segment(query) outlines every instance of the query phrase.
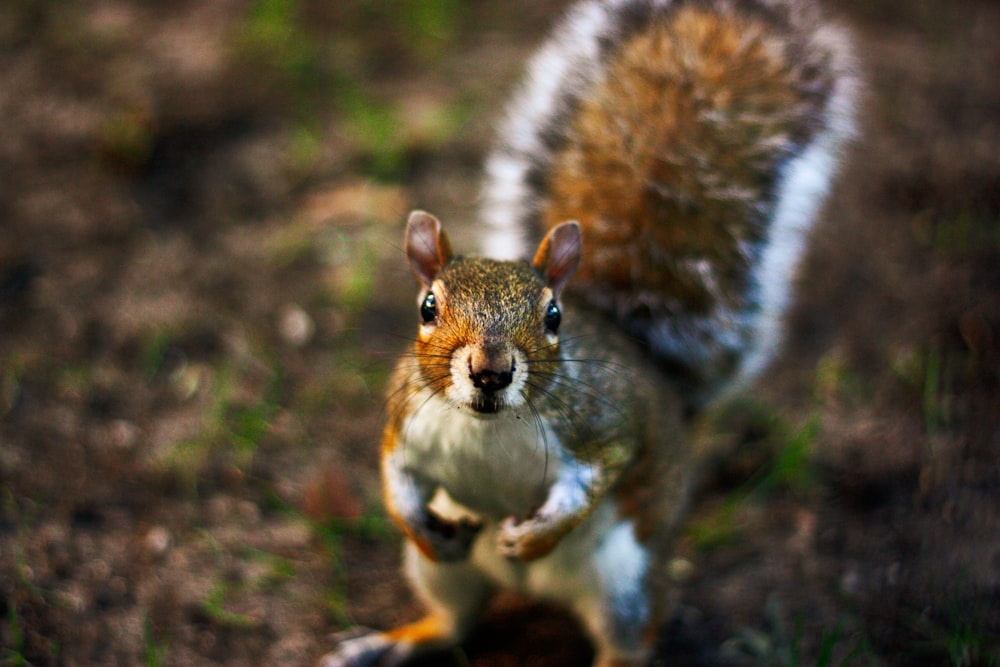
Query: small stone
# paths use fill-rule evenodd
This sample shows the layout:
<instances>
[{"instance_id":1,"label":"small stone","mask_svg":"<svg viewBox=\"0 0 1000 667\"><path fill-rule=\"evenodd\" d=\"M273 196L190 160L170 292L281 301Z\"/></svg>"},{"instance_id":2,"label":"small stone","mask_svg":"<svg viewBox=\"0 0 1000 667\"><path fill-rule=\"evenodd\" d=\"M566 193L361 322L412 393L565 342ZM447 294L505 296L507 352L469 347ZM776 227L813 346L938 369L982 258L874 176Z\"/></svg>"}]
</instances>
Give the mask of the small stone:
<instances>
[{"instance_id":1,"label":"small stone","mask_svg":"<svg viewBox=\"0 0 1000 667\"><path fill-rule=\"evenodd\" d=\"M126 450L132 449L138 438L140 431L139 427L129 421L123 419L119 419L111 422L110 429L111 441L117 449Z\"/></svg>"},{"instance_id":2,"label":"small stone","mask_svg":"<svg viewBox=\"0 0 1000 667\"><path fill-rule=\"evenodd\" d=\"M146 549L152 555L156 557L160 557L164 555L170 547L171 541L171 537L169 532L164 526L153 526L147 533L144 540Z\"/></svg>"},{"instance_id":3,"label":"small stone","mask_svg":"<svg viewBox=\"0 0 1000 667\"><path fill-rule=\"evenodd\" d=\"M673 558L668 565L668 572L670 579L676 583L684 583L688 581L694 576L695 568L693 564L690 560L683 558Z\"/></svg>"},{"instance_id":4,"label":"small stone","mask_svg":"<svg viewBox=\"0 0 1000 667\"><path fill-rule=\"evenodd\" d=\"M845 571L840 578L840 586L841 592L849 596L855 596L861 591L861 575L854 567Z\"/></svg>"},{"instance_id":5,"label":"small stone","mask_svg":"<svg viewBox=\"0 0 1000 667\"><path fill-rule=\"evenodd\" d=\"M307 312L297 305L293 304L286 307L281 314L279 321L279 332L283 340L288 344L294 347L301 347L309 343L315 332L315 325L313 320Z\"/></svg>"},{"instance_id":6,"label":"small stone","mask_svg":"<svg viewBox=\"0 0 1000 667\"><path fill-rule=\"evenodd\" d=\"M183 362L170 375L170 385L177 397L182 400L188 400L195 396L201 388L207 385L209 374L206 368L199 364L190 364Z\"/></svg>"},{"instance_id":7,"label":"small stone","mask_svg":"<svg viewBox=\"0 0 1000 667\"><path fill-rule=\"evenodd\" d=\"M244 500L237 503L236 510L239 516L246 525L252 526L258 524L261 518L261 511L257 504L248 500Z\"/></svg>"}]
</instances>

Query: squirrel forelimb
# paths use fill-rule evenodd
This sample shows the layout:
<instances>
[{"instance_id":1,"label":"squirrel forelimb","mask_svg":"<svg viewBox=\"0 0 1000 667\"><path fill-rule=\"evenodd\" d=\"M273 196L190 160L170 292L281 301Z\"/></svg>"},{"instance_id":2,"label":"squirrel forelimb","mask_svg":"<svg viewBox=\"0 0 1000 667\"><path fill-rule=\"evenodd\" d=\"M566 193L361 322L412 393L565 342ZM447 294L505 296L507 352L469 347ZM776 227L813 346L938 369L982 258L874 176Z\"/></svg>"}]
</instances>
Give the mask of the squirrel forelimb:
<instances>
[{"instance_id":1,"label":"squirrel forelimb","mask_svg":"<svg viewBox=\"0 0 1000 667\"><path fill-rule=\"evenodd\" d=\"M482 526L481 523L467 519L452 520L441 517L430 508L430 503L437 488L400 464L402 457L387 456L383 460L384 495L390 515L404 533L417 547L425 557L436 562L454 562L466 559L473 543Z\"/></svg>"},{"instance_id":2,"label":"squirrel forelimb","mask_svg":"<svg viewBox=\"0 0 1000 667\"><path fill-rule=\"evenodd\" d=\"M595 472L592 466L577 463L566 467L558 480L553 484L543 505L524 521L518 521L516 517L509 517L500 522L497 544L500 554L510 558L516 558L527 562L540 558L550 553L564 536L568 534L591 514L604 494L607 485L603 483L604 475Z\"/></svg>"}]
</instances>

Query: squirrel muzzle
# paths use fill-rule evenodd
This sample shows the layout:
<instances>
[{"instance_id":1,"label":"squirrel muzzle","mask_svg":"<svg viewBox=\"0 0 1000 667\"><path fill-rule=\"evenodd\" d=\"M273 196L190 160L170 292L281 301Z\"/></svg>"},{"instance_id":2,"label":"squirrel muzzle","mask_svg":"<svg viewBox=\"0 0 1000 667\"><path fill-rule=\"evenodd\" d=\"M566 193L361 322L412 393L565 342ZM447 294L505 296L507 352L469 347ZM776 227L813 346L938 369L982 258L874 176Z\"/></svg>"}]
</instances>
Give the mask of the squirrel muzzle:
<instances>
[{"instance_id":1,"label":"squirrel muzzle","mask_svg":"<svg viewBox=\"0 0 1000 667\"><path fill-rule=\"evenodd\" d=\"M495 394L511 385L515 369L515 363L513 358L502 346L479 346L472 350L469 359L469 377L474 387L480 391L488 398L495 398Z\"/></svg>"},{"instance_id":2,"label":"squirrel muzzle","mask_svg":"<svg viewBox=\"0 0 1000 667\"><path fill-rule=\"evenodd\" d=\"M486 343L474 346L468 352L468 377L473 389L470 407L480 414L496 414L509 404L509 389L513 383L517 368L514 354L506 345Z\"/></svg>"}]
</instances>

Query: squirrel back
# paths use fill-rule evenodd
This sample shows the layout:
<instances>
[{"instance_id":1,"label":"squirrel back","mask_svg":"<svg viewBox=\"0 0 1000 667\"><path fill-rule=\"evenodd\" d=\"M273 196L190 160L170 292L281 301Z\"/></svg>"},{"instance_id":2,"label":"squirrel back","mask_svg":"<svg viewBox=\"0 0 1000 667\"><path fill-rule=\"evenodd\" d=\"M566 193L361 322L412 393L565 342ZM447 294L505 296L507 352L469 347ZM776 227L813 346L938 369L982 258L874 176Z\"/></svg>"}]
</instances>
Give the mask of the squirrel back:
<instances>
[{"instance_id":1,"label":"squirrel back","mask_svg":"<svg viewBox=\"0 0 1000 667\"><path fill-rule=\"evenodd\" d=\"M590 0L575 5L529 65L527 80L509 107L495 148L487 161L482 213L484 254L505 258L523 256L527 239L537 239L564 220L576 220L581 225L586 251L567 291L615 319L627 333L643 341L681 387L691 408L751 379L768 362L780 340L781 321L808 230L817 215L836 170L838 154L853 132L853 108L858 86L847 39L841 31L826 22L812 3L788 0Z\"/></svg>"}]
</instances>

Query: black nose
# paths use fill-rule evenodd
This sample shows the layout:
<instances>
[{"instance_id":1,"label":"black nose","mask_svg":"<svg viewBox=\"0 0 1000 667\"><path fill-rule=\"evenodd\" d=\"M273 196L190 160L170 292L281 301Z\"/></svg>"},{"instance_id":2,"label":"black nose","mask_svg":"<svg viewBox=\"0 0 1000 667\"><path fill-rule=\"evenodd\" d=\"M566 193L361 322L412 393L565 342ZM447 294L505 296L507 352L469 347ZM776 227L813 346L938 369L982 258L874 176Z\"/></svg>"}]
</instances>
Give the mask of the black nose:
<instances>
[{"instance_id":1,"label":"black nose","mask_svg":"<svg viewBox=\"0 0 1000 667\"><path fill-rule=\"evenodd\" d=\"M499 347L485 346L474 350L469 360L469 376L474 386L486 394L493 394L507 387L512 383L514 370L513 358Z\"/></svg>"},{"instance_id":2,"label":"black nose","mask_svg":"<svg viewBox=\"0 0 1000 667\"><path fill-rule=\"evenodd\" d=\"M487 369L477 371L470 369L470 378L476 388L481 390L486 393L494 393L505 388L511 384L513 376L513 369L502 371L498 371Z\"/></svg>"}]
</instances>

